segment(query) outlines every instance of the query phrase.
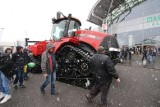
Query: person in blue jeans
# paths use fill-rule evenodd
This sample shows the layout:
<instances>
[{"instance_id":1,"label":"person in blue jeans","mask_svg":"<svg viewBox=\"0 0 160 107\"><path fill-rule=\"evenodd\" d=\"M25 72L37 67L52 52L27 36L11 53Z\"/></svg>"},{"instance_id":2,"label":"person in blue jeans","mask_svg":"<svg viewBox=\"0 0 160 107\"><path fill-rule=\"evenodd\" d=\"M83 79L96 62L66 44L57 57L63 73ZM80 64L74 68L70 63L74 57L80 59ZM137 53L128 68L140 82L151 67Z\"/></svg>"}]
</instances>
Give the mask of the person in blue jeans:
<instances>
[{"instance_id":1,"label":"person in blue jeans","mask_svg":"<svg viewBox=\"0 0 160 107\"><path fill-rule=\"evenodd\" d=\"M11 99L11 93L10 80L13 75L12 72L12 64L13 64L11 59L8 53L0 53L0 99L2 99L2 101L0 101L0 104L2 104L6 102L10 99ZM10 50L11 49L7 48L7 51L4 52L9 52Z\"/></svg>"},{"instance_id":2,"label":"person in blue jeans","mask_svg":"<svg viewBox=\"0 0 160 107\"><path fill-rule=\"evenodd\" d=\"M53 43L48 43L46 47L46 51L44 51L41 57L41 68L43 72L43 74L46 80L45 81L41 86L40 89L43 94L45 94L45 88L50 82L51 84L51 94L54 95L58 95L58 92L56 92L55 87L56 75L56 71L57 63L55 57L55 53L54 55L53 50L55 46L54 47Z\"/></svg>"},{"instance_id":3,"label":"person in blue jeans","mask_svg":"<svg viewBox=\"0 0 160 107\"><path fill-rule=\"evenodd\" d=\"M1 70L0 73L0 99L2 99L3 97L3 99L0 103L1 104L7 102L11 97L11 90L10 83L10 79L5 76L2 72Z\"/></svg>"},{"instance_id":4,"label":"person in blue jeans","mask_svg":"<svg viewBox=\"0 0 160 107\"><path fill-rule=\"evenodd\" d=\"M23 52L23 47L22 46L18 46L16 47L16 51L17 52L13 53L12 58L12 60L14 64L14 70L16 73L16 77L13 84L14 84L14 88L16 89L18 88L17 84L19 80L19 87L21 88L25 88L24 83L23 85L24 75L24 67L26 64L27 63L25 59L26 58L24 53Z\"/></svg>"},{"instance_id":5,"label":"person in blue jeans","mask_svg":"<svg viewBox=\"0 0 160 107\"><path fill-rule=\"evenodd\" d=\"M19 84L20 88L25 88L25 85L24 87L23 82L24 73L23 69L24 71L23 66L19 66L21 67L16 68L16 77L13 83L14 84L14 88L17 89L18 88L17 84L19 80Z\"/></svg>"},{"instance_id":6,"label":"person in blue jeans","mask_svg":"<svg viewBox=\"0 0 160 107\"><path fill-rule=\"evenodd\" d=\"M51 84L51 94L56 95L58 95L58 92L56 92L55 87L56 75L56 71L53 71L55 72L51 72L50 74L47 74L47 76L45 76L46 79L44 83L43 83L41 87L41 91L44 95L45 93L44 87L45 88L50 82Z\"/></svg>"}]
</instances>

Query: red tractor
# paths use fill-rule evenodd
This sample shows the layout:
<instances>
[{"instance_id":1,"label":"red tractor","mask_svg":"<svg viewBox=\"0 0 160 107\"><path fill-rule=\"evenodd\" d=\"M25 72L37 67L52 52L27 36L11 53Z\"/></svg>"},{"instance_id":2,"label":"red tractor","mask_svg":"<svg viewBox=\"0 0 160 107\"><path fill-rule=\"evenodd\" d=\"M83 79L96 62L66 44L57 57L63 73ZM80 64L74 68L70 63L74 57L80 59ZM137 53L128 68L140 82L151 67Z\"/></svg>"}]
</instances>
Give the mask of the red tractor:
<instances>
[{"instance_id":1,"label":"red tractor","mask_svg":"<svg viewBox=\"0 0 160 107\"><path fill-rule=\"evenodd\" d=\"M119 46L115 36L100 32L89 30L82 30L80 29L81 23L78 19L74 18L69 13L68 17L64 16L62 13L58 12L57 17L57 19L53 18L52 19L53 26L52 31L52 38L54 39L47 41L41 41L36 43L35 45L29 46L29 50L31 50L31 54L29 56L32 61L36 63L36 68L33 72L40 72L40 61L41 55L46 49L46 47L47 43L51 42L56 46L54 50L55 53L57 57L56 58L58 63L57 76L59 78L67 80L75 80L80 81L88 79L91 79L91 73L89 63L90 59L94 53L96 53L99 46L104 46L107 51L108 51L110 55L112 60L114 60L118 58L119 50ZM59 16L63 15L63 17L62 18Z\"/></svg>"}]
</instances>

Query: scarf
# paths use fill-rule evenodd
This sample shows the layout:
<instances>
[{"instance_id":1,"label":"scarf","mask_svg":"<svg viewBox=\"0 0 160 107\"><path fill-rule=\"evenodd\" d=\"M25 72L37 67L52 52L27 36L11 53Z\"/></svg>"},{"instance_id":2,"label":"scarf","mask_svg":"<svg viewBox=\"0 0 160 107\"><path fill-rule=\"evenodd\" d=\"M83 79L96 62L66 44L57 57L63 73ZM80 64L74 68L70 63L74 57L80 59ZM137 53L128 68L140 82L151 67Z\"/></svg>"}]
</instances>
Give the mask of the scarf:
<instances>
[{"instance_id":1,"label":"scarf","mask_svg":"<svg viewBox=\"0 0 160 107\"><path fill-rule=\"evenodd\" d=\"M51 55L50 54L48 55L49 59L50 69L52 73L53 71L53 60Z\"/></svg>"}]
</instances>

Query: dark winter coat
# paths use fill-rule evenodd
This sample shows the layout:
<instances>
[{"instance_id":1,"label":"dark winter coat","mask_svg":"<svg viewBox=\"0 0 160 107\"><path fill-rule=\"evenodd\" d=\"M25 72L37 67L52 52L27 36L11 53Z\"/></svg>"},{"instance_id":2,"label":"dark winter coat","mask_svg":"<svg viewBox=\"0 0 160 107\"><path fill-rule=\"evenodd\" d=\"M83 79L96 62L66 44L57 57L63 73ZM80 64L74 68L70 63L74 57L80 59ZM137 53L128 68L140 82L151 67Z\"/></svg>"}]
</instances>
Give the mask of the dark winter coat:
<instances>
[{"instance_id":1,"label":"dark winter coat","mask_svg":"<svg viewBox=\"0 0 160 107\"><path fill-rule=\"evenodd\" d=\"M18 67L23 67L26 63L27 65L27 61L26 56L23 52L15 52L14 54L13 52L12 58L13 64L14 62L14 68L16 69Z\"/></svg>"},{"instance_id":2,"label":"dark winter coat","mask_svg":"<svg viewBox=\"0 0 160 107\"><path fill-rule=\"evenodd\" d=\"M147 50L145 49L144 48L143 53L144 56L147 55Z\"/></svg>"},{"instance_id":3,"label":"dark winter coat","mask_svg":"<svg viewBox=\"0 0 160 107\"><path fill-rule=\"evenodd\" d=\"M97 54L94 54L90 61L91 67L91 69L90 69L93 75L93 77L94 81L98 84L103 84L101 85L105 84L104 85L108 83L111 83L112 82L112 78L118 79L119 76L118 75L115 68L113 63L110 58L106 55L99 53L95 53Z\"/></svg>"},{"instance_id":4,"label":"dark winter coat","mask_svg":"<svg viewBox=\"0 0 160 107\"><path fill-rule=\"evenodd\" d=\"M154 51L153 49L151 55L154 56L156 56L156 50Z\"/></svg>"},{"instance_id":5,"label":"dark winter coat","mask_svg":"<svg viewBox=\"0 0 160 107\"><path fill-rule=\"evenodd\" d=\"M11 78L14 74L14 72L12 72L13 63L9 55L8 55L4 53L0 53L0 70L6 77Z\"/></svg>"}]
</instances>

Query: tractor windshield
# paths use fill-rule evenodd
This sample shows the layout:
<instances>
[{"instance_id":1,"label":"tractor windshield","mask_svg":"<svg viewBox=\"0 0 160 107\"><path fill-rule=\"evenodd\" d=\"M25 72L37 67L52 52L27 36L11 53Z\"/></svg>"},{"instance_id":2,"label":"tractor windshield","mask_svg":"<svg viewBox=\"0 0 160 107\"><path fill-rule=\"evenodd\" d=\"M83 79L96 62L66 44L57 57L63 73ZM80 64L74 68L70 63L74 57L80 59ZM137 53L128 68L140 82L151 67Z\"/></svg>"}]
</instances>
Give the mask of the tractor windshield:
<instances>
[{"instance_id":1,"label":"tractor windshield","mask_svg":"<svg viewBox=\"0 0 160 107\"><path fill-rule=\"evenodd\" d=\"M68 37L72 36L73 32L79 29L80 29L80 24L75 20L70 20L70 22L68 28L67 27L68 20L62 20L58 22L53 24L52 31L52 36L54 40L60 40L62 38L67 36L64 34L65 29L68 29L68 36L67 34Z\"/></svg>"},{"instance_id":2,"label":"tractor windshield","mask_svg":"<svg viewBox=\"0 0 160 107\"><path fill-rule=\"evenodd\" d=\"M106 36L101 44L102 47L103 45L106 49L110 50L108 49L113 48L119 49L119 46L117 40L114 36Z\"/></svg>"}]
</instances>

